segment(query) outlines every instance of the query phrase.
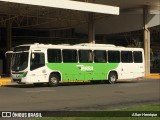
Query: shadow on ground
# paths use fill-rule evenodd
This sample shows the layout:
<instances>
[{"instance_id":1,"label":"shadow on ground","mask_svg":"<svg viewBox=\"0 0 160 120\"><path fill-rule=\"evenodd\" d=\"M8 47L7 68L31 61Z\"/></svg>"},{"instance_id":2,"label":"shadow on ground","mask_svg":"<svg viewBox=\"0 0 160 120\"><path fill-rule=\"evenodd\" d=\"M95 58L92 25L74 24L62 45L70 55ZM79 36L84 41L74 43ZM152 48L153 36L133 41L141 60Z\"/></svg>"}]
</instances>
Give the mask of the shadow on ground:
<instances>
[{"instance_id":1,"label":"shadow on ground","mask_svg":"<svg viewBox=\"0 0 160 120\"><path fill-rule=\"evenodd\" d=\"M105 83L107 82L101 81L97 83L85 82L70 82L60 83L58 87L69 86L73 86L88 85L100 85L101 84L112 85L110 84ZM42 83L38 83L40 84L19 84L9 85L5 85L5 87L22 88L30 88L45 87L49 87L48 84ZM119 84L132 83L137 83L140 81L134 80L132 81L119 81L115 84Z\"/></svg>"}]
</instances>

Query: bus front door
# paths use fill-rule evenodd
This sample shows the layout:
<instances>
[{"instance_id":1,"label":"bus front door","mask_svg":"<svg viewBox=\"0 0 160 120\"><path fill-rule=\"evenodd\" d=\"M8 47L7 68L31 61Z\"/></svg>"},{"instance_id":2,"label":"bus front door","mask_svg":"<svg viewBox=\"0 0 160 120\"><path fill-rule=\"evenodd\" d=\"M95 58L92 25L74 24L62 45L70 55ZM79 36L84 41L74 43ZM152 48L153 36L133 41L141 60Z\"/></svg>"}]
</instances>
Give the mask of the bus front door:
<instances>
[{"instance_id":1,"label":"bus front door","mask_svg":"<svg viewBox=\"0 0 160 120\"><path fill-rule=\"evenodd\" d=\"M31 73L30 77L30 81L34 83L41 82L47 82L46 79L47 77L45 63L45 54L41 52L35 52L37 53L32 53L30 63L30 72L31 70L30 74Z\"/></svg>"}]
</instances>

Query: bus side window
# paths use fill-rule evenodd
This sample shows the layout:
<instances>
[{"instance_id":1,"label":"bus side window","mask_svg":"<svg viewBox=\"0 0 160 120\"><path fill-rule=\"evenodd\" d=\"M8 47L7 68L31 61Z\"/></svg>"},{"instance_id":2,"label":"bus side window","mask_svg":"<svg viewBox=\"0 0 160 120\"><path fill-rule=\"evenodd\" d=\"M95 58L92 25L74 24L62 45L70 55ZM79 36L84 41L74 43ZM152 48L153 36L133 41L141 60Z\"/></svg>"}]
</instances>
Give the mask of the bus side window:
<instances>
[{"instance_id":1,"label":"bus side window","mask_svg":"<svg viewBox=\"0 0 160 120\"><path fill-rule=\"evenodd\" d=\"M49 49L47 50L48 62L51 63L61 63L62 62L61 51L60 49Z\"/></svg>"},{"instance_id":2,"label":"bus side window","mask_svg":"<svg viewBox=\"0 0 160 120\"><path fill-rule=\"evenodd\" d=\"M118 51L108 51L108 62L111 63L119 63L120 61L120 52Z\"/></svg>"},{"instance_id":3,"label":"bus side window","mask_svg":"<svg viewBox=\"0 0 160 120\"><path fill-rule=\"evenodd\" d=\"M63 62L66 63L76 63L78 61L77 57L78 59L77 54L77 50L71 50L65 49L62 51L63 57Z\"/></svg>"},{"instance_id":4,"label":"bus side window","mask_svg":"<svg viewBox=\"0 0 160 120\"><path fill-rule=\"evenodd\" d=\"M142 63L143 61L142 56L142 52L140 51L134 51L133 54L134 58L134 62L137 63Z\"/></svg>"},{"instance_id":5,"label":"bus side window","mask_svg":"<svg viewBox=\"0 0 160 120\"><path fill-rule=\"evenodd\" d=\"M121 51L121 62L124 63L133 63L133 58L132 51Z\"/></svg>"},{"instance_id":6,"label":"bus side window","mask_svg":"<svg viewBox=\"0 0 160 120\"><path fill-rule=\"evenodd\" d=\"M89 63L93 62L93 58L92 51L90 50L79 50L79 61L83 63Z\"/></svg>"},{"instance_id":7,"label":"bus side window","mask_svg":"<svg viewBox=\"0 0 160 120\"><path fill-rule=\"evenodd\" d=\"M94 53L94 62L97 63L105 63L107 60L106 51L102 50L95 50Z\"/></svg>"}]
</instances>

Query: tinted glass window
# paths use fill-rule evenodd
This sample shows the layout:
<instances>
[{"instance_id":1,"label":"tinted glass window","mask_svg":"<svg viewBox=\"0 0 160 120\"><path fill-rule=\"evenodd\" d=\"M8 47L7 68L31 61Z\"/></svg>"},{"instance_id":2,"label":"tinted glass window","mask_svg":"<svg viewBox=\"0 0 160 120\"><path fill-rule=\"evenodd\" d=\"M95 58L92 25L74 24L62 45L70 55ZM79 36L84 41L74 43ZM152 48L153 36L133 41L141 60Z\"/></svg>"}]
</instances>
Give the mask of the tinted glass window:
<instances>
[{"instance_id":1,"label":"tinted glass window","mask_svg":"<svg viewBox=\"0 0 160 120\"><path fill-rule=\"evenodd\" d=\"M120 52L118 51L108 51L108 62L113 63L119 63L120 61Z\"/></svg>"},{"instance_id":2,"label":"tinted glass window","mask_svg":"<svg viewBox=\"0 0 160 120\"><path fill-rule=\"evenodd\" d=\"M31 70L35 70L36 69L44 66L45 64L45 60L44 53L33 53L32 52L31 57L32 55L30 63L30 68ZM34 56L34 57L33 58L33 56Z\"/></svg>"},{"instance_id":3,"label":"tinted glass window","mask_svg":"<svg viewBox=\"0 0 160 120\"><path fill-rule=\"evenodd\" d=\"M83 63L88 63L93 62L93 58L92 51L90 50L79 50L79 61Z\"/></svg>"},{"instance_id":4,"label":"tinted glass window","mask_svg":"<svg viewBox=\"0 0 160 120\"><path fill-rule=\"evenodd\" d=\"M55 63L60 63L62 61L61 54L61 50L59 49L48 49L47 53L48 55L48 62Z\"/></svg>"},{"instance_id":5,"label":"tinted glass window","mask_svg":"<svg viewBox=\"0 0 160 120\"><path fill-rule=\"evenodd\" d=\"M63 50L63 62L66 63L73 63L77 62L77 51L75 50Z\"/></svg>"},{"instance_id":6,"label":"tinted glass window","mask_svg":"<svg viewBox=\"0 0 160 120\"><path fill-rule=\"evenodd\" d=\"M134 58L134 62L137 63L142 63L143 61L142 56L142 52L140 51L134 51L133 54Z\"/></svg>"},{"instance_id":7,"label":"tinted glass window","mask_svg":"<svg viewBox=\"0 0 160 120\"><path fill-rule=\"evenodd\" d=\"M121 62L126 63L132 63L133 61L132 52L130 51L121 51Z\"/></svg>"},{"instance_id":8,"label":"tinted glass window","mask_svg":"<svg viewBox=\"0 0 160 120\"><path fill-rule=\"evenodd\" d=\"M28 66L28 59L29 53L27 52L24 52L20 53L14 53L12 57L12 61L11 68L13 71L21 71L27 68Z\"/></svg>"},{"instance_id":9,"label":"tinted glass window","mask_svg":"<svg viewBox=\"0 0 160 120\"><path fill-rule=\"evenodd\" d=\"M107 58L106 55L106 51L100 50L95 50L94 53L94 62L99 63L103 63L107 61L106 58Z\"/></svg>"}]
</instances>

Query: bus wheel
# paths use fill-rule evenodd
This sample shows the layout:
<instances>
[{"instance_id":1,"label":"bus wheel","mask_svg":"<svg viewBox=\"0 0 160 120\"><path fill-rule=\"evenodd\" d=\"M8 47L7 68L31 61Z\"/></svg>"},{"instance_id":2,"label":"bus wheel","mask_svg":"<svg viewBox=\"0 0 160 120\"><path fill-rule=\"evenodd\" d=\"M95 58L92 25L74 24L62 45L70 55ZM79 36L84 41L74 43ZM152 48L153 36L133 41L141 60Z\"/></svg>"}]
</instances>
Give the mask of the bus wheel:
<instances>
[{"instance_id":1,"label":"bus wheel","mask_svg":"<svg viewBox=\"0 0 160 120\"><path fill-rule=\"evenodd\" d=\"M55 74L51 74L49 78L49 85L50 87L54 87L58 86L59 82L59 77Z\"/></svg>"},{"instance_id":2,"label":"bus wheel","mask_svg":"<svg viewBox=\"0 0 160 120\"><path fill-rule=\"evenodd\" d=\"M117 79L117 74L115 72L111 72L108 77L108 82L109 84L113 84L116 83Z\"/></svg>"}]
</instances>

